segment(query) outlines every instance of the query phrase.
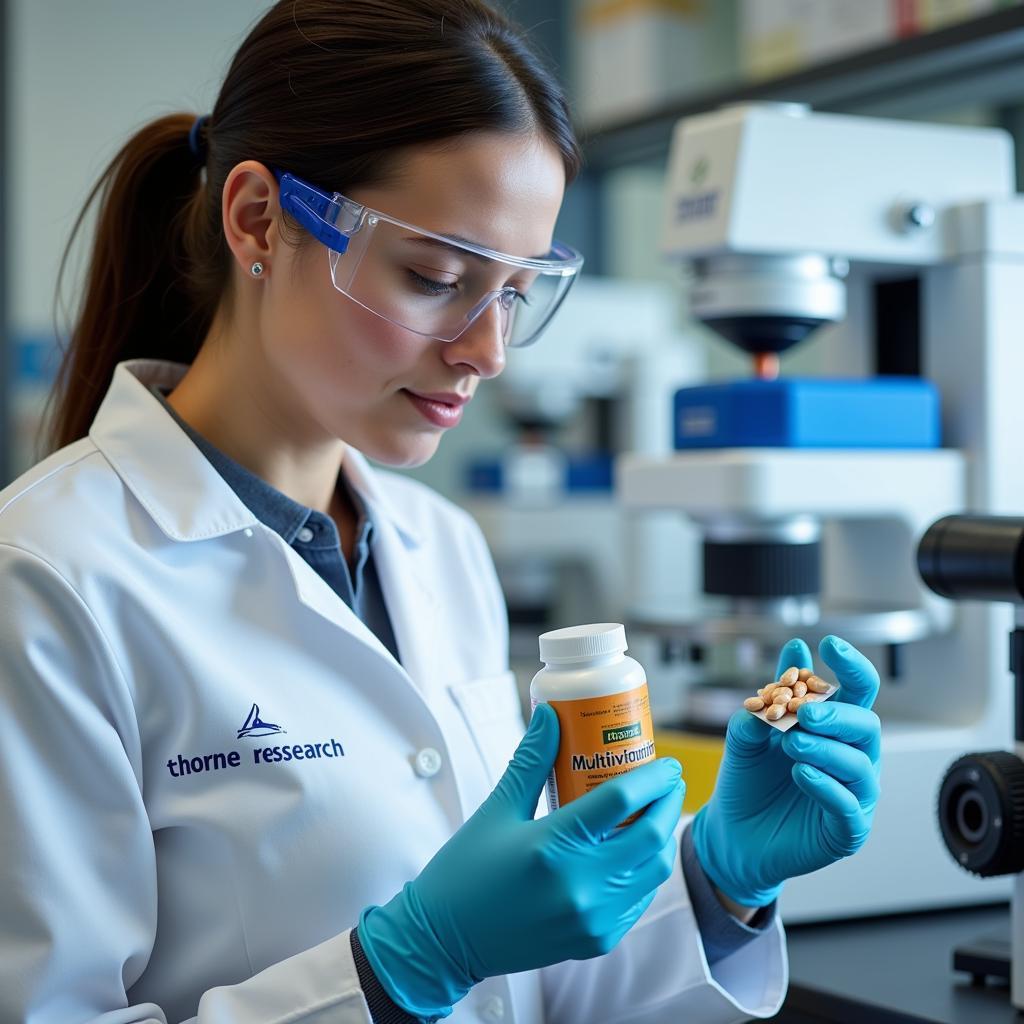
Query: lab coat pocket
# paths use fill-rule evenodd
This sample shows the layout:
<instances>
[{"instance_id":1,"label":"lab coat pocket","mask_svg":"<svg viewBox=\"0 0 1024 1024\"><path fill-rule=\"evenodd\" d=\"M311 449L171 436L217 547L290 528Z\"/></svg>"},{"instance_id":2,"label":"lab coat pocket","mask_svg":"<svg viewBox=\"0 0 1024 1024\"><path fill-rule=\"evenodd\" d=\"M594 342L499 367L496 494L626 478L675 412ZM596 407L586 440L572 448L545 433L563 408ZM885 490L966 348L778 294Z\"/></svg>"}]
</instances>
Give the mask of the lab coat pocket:
<instances>
[{"instance_id":1,"label":"lab coat pocket","mask_svg":"<svg viewBox=\"0 0 1024 1024\"><path fill-rule=\"evenodd\" d=\"M448 686L452 698L465 720L492 784L496 784L510 761L524 731L524 725L515 674L510 670L499 674Z\"/></svg>"}]
</instances>

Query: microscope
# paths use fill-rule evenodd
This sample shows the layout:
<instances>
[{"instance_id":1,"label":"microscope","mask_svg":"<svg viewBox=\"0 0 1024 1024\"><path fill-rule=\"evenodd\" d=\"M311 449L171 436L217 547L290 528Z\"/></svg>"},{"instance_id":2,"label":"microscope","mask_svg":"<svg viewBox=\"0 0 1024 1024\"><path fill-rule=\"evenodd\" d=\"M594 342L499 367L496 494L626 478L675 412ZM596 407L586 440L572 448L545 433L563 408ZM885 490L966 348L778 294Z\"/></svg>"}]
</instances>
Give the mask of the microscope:
<instances>
[{"instance_id":1,"label":"microscope","mask_svg":"<svg viewBox=\"0 0 1024 1024\"><path fill-rule=\"evenodd\" d=\"M1013 603L1015 610L1014 627L1009 635L1008 664L1013 677L1014 753L1001 750L969 753L959 758L946 773L939 790L938 819L947 849L959 865L982 879L1014 875L1010 939L986 938L954 950L953 966L980 979L989 975L1010 981L1012 1003L1018 1010L1024 1009L1024 874L1024 762L1018 754L1024 753L1024 517L952 515L935 522L922 537L918 550L918 566L922 579L936 593L953 600Z\"/></svg>"},{"instance_id":2,"label":"microscope","mask_svg":"<svg viewBox=\"0 0 1024 1024\"><path fill-rule=\"evenodd\" d=\"M946 853L934 811L937 782L963 750L1004 748L1011 739L1012 691L1004 650L1010 609L996 604L955 606L925 586L915 568L916 541L938 517L966 509L975 514L1009 514L1024 509L1024 471L1017 452L1023 434L1024 204L1015 193L1012 143L1003 131L818 113L798 104L753 104L685 118L675 128L667 176L664 250L687 265L691 314L750 357L750 378L682 388L674 395L674 450L665 456L625 455L617 462L616 495L633 516L672 509L700 532L704 582L693 608L639 602L630 612L627 629L668 637L694 658L702 675L681 700L676 718L655 723L658 753L678 755L686 767L689 811L709 798L721 754L724 723L751 690L772 678L779 645L796 635L815 645L830 632L857 644L879 668L882 684L876 707L883 724L882 792L871 838L856 856L786 884L780 907L787 921L823 920L1000 900L1010 892L1007 878L977 878L959 870ZM780 375L780 357L795 347L808 372L796 378Z\"/></svg>"}]
</instances>

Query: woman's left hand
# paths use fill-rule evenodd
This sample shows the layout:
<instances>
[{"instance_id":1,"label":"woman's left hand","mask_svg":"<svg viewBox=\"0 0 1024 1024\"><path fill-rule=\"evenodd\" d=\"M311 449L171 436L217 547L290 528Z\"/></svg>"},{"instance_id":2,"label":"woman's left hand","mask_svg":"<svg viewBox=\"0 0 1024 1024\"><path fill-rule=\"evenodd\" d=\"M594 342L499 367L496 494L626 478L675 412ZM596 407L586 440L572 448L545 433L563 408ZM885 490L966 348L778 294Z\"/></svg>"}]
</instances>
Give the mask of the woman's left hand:
<instances>
[{"instance_id":1,"label":"woman's left hand","mask_svg":"<svg viewBox=\"0 0 1024 1024\"><path fill-rule=\"evenodd\" d=\"M782 734L741 708L729 721L724 754L712 799L698 813L692 825L696 854L709 879L725 895L743 906L764 906L776 898L786 878L811 872L858 851L868 837L879 792L880 721L871 709L880 686L877 671L859 651L837 637L827 637L820 643L819 654L835 675L841 689L828 701L803 704L797 711L799 727ZM789 666L813 668L810 650L802 640L792 640L781 651L776 678Z\"/></svg>"}]
</instances>

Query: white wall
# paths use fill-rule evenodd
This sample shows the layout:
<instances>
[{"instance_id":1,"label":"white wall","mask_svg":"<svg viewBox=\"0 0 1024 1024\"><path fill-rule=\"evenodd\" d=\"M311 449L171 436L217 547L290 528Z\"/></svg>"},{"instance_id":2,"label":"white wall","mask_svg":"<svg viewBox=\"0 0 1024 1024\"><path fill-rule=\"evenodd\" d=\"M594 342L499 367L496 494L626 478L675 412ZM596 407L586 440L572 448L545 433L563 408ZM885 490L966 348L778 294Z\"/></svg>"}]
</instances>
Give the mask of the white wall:
<instances>
[{"instance_id":1,"label":"white wall","mask_svg":"<svg viewBox=\"0 0 1024 1024\"><path fill-rule=\"evenodd\" d=\"M131 132L150 119L175 110L206 112L214 99L231 55L259 14L270 5L265 0L91 0L10 0L11 117L9 141L10 317L15 331L50 329L57 265L74 219L98 174Z\"/></svg>"}]
</instances>

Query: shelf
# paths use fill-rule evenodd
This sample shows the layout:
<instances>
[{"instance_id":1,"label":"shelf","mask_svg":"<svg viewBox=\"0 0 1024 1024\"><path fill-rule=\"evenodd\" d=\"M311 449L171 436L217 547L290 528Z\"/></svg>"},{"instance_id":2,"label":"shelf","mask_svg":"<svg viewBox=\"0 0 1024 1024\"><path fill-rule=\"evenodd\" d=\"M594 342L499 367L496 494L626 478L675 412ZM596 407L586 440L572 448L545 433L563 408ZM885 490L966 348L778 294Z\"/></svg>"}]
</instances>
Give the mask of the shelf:
<instances>
[{"instance_id":1,"label":"shelf","mask_svg":"<svg viewBox=\"0 0 1024 1024\"><path fill-rule=\"evenodd\" d=\"M645 161L665 160L673 127L680 118L734 103L759 100L799 101L824 111L912 117L962 104L967 96L972 103L1024 103L1024 6L1018 6L866 51L774 79L724 87L671 103L646 115L581 132L588 171L597 173Z\"/></svg>"}]
</instances>

